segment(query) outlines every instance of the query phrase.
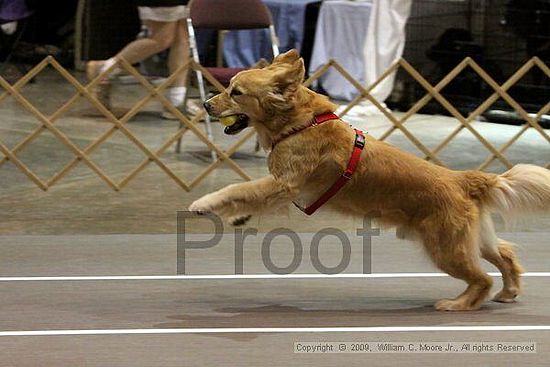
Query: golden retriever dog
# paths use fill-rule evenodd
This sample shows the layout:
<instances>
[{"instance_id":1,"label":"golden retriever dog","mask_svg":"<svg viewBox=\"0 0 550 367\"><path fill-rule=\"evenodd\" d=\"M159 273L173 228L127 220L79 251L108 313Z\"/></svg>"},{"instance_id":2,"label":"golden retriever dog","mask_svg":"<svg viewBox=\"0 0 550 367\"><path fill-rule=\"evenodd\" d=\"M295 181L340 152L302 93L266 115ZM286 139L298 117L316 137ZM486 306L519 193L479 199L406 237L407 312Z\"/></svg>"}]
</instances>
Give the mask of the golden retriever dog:
<instances>
[{"instance_id":1,"label":"golden retriever dog","mask_svg":"<svg viewBox=\"0 0 550 367\"><path fill-rule=\"evenodd\" d=\"M368 136L357 168L350 180L324 205L346 213L361 216L376 212L382 225L397 227L397 237L420 241L427 253L439 269L467 283L467 289L454 299L442 299L435 303L435 309L449 311L476 310L488 297L493 280L480 266L481 257L501 270L504 288L492 298L498 302L513 302L521 290L520 277L522 270L510 244L496 236L490 212L498 212L506 216L550 210L550 170L530 165L518 165L500 175L475 171L454 171L431 163ZM244 71L235 76L226 91L205 102L208 113L232 124L224 129L227 134L234 134L249 126L256 128L261 145L269 152L268 163L270 175L253 181L231 185L202 197L190 205L190 211L212 212L240 225L250 216L286 207L294 201L308 203L318 198L340 177L346 168L354 147L355 130L337 118L312 127L313 116L335 111L336 107L329 99L302 86L305 71L303 61L296 51L292 50L275 58L272 64L264 68Z\"/></svg>"}]
</instances>

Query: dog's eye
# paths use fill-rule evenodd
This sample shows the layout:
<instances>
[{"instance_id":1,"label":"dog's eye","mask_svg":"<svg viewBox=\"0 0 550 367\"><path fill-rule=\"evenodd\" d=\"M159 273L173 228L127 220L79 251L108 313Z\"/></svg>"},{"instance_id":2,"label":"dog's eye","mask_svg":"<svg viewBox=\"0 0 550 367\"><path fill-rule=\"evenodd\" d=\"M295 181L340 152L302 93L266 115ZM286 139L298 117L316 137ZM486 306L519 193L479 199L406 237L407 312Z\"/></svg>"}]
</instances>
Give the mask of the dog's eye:
<instances>
[{"instance_id":1,"label":"dog's eye","mask_svg":"<svg viewBox=\"0 0 550 367\"><path fill-rule=\"evenodd\" d=\"M240 90L236 89L232 89L231 94L230 92L230 97L239 96L243 94Z\"/></svg>"}]
</instances>

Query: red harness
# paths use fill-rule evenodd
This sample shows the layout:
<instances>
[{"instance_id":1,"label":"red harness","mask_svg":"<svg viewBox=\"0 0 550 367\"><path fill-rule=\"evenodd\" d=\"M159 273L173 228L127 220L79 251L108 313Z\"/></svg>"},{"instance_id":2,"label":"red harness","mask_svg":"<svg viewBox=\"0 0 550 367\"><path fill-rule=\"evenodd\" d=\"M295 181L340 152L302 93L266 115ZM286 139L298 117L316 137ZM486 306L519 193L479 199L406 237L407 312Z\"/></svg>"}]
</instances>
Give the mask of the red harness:
<instances>
[{"instance_id":1,"label":"red harness","mask_svg":"<svg viewBox=\"0 0 550 367\"><path fill-rule=\"evenodd\" d=\"M365 138L364 133L360 130L354 129L356 134L355 139L353 152L347 165L346 169L333 185L326 191L314 202L305 208L293 201L294 205L307 215L311 215L329 200L350 180L357 167L361 157L361 153L365 145ZM309 124L297 130L291 132L281 137L272 144L272 149L280 142L288 137L304 130L321 124L327 121L338 119L340 118L332 112L315 116Z\"/></svg>"}]
</instances>

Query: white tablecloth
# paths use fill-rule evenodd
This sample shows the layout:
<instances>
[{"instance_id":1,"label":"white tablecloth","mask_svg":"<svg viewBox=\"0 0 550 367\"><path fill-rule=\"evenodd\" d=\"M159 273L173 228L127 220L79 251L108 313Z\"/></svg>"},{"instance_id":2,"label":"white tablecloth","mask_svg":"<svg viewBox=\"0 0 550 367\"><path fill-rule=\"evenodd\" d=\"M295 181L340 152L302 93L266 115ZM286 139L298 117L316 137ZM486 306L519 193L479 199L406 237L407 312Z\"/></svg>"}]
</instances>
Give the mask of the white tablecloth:
<instances>
[{"instance_id":1,"label":"white tablecloth","mask_svg":"<svg viewBox=\"0 0 550 367\"><path fill-rule=\"evenodd\" d=\"M309 70L310 74L314 73L318 68L327 63L329 59L334 59L357 80L363 85L365 84L364 49L372 5L371 1L325 0L321 7L316 30L313 52ZM357 90L335 70L331 69L320 81L321 85L332 98L350 100L358 94Z\"/></svg>"},{"instance_id":2,"label":"white tablecloth","mask_svg":"<svg viewBox=\"0 0 550 367\"><path fill-rule=\"evenodd\" d=\"M401 58L405 45L405 28L410 12L413 0L389 0L385 1L376 1L373 5L368 32L364 48L365 70L366 86L371 85L393 64ZM392 73L380 83L371 91L371 95L381 103L388 98L392 91L396 73Z\"/></svg>"}]
</instances>

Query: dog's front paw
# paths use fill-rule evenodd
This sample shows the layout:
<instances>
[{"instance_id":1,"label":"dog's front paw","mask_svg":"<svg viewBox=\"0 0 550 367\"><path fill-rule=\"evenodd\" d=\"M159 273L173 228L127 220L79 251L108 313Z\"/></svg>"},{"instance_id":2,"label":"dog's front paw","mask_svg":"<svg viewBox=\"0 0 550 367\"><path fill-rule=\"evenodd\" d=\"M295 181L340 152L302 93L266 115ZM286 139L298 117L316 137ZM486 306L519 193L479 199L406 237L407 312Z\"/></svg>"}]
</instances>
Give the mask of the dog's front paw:
<instances>
[{"instance_id":1,"label":"dog's front paw","mask_svg":"<svg viewBox=\"0 0 550 367\"><path fill-rule=\"evenodd\" d=\"M189 211L200 213L205 213L214 211L216 205L215 204L216 202L212 194L208 194L198 199L191 204L188 208Z\"/></svg>"}]
</instances>

